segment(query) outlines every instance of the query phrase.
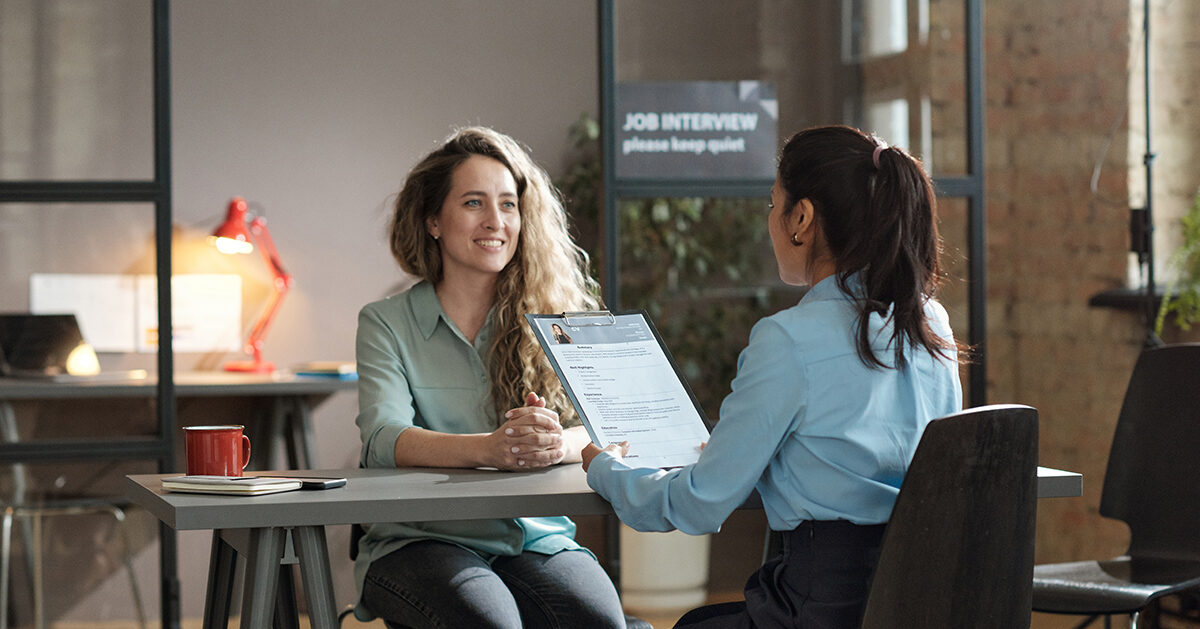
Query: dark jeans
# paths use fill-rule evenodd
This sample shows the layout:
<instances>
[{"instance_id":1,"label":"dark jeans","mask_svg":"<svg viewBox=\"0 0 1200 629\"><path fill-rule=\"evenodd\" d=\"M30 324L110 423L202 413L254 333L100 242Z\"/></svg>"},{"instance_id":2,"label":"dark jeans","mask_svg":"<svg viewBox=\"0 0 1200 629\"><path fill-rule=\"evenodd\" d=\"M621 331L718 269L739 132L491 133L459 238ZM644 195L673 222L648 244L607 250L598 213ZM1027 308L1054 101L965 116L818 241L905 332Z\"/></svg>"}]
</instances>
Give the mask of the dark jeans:
<instances>
[{"instance_id":1,"label":"dark jeans","mask_svg":"<svg viewBox=\"0 0 1200 629\"><path fill-rule=\"evenodd\" d=\"M620 601L611 580L593 557L582 551L564 551L550 556L529 552L513 557L498 557L490 565L476 554L452 544L435 541L422 541L410 544L372 563L368 570L362 592L362 603L390 626L416 629L437 628L625 628L624 617Z\"/></svg>"},{"instance_id":2,"label":"dark jeans","mask_svg":"<svg viewBox=\"0 0 1200 629\"><path fill-rule=\"evenodd\" d=\"M746 601L701 607L685 614L675 625L676 629L855 629L859 626L866 602L872 573L878 560L885 525L858 526L844 521L816 521L803 523L794 530L783 533L783 548L781 553L768 561L748 579L745 589Z\"/></svg>"}]
</instances>

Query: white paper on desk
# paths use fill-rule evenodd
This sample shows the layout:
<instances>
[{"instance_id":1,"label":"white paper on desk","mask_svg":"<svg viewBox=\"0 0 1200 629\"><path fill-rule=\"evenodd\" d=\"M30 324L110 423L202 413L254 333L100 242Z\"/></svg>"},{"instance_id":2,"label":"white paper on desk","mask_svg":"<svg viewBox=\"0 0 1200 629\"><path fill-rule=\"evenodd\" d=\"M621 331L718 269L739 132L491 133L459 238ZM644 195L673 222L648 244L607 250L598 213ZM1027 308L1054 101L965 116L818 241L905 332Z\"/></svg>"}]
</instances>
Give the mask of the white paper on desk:
<instances>
[{"instance_id":1,"label":"white paper on desk","mask_svg":"<svg viewBox=\"0 0 1200 629\"><path fill-rule=\"evenodd\" d=\"M627 440L631 446L624 460L634 467L677 467L694 463L699 456L701 444L708 440L709 434L701 411L646 317L641 313L615 315L609 324L568 326L568 317L531 314L527 317L594 442L601 447ZM565 334L556 336L552 325L558 325Z\"/></svg>"}]
</instances>

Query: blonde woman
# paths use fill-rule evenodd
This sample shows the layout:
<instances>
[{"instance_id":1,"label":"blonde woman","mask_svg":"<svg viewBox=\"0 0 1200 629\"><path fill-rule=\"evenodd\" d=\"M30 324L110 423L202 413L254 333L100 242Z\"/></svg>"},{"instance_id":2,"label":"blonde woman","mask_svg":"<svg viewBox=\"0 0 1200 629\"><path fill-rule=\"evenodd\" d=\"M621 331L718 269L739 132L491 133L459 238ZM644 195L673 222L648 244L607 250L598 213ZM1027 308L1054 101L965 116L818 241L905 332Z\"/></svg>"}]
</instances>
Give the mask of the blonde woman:
<instances>
[{"instance_id":1,"label":"blonde woman","mask_svg":"<svg viewBox=\"0 0 1200 629\"><path fill-rule=\"evenodd\" d=\"M586 255L570 240L564 211L545 173L513 139L487 128L466 128L454 134L412 169L395 203L390 248L401 269L422 279L408 291L365 306L359 316L357 343L362 464L367 467L488 467L519 471L579 460L588 439L522 314L597 308L597 284L588 276ZM361 597L355 614L363 621L381 617L392 627L624 627L624 618L614 586L593 556L574 541L575 525L565 516L444 522L374 524L360 541L355 573Z\"/></svg>"}]
</instances>

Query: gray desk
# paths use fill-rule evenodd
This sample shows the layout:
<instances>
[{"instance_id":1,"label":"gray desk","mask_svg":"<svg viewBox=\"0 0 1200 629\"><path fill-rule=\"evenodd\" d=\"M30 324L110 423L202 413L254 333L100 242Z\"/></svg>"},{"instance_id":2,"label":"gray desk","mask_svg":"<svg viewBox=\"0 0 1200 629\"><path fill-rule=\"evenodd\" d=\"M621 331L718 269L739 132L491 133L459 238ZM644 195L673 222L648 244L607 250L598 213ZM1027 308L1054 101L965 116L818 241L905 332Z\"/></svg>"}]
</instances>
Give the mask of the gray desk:
<instances>
[{"instance_id":1,"label":"gray desk","mask_svg":"<svg viewBox=\"0 0 1200 629\"><path fill-rule=\"evenodd\" d=\"M561 515L573 516L611 514L611 506L589 488L580 465L564 465L536 471L513 473L467 469L329 470L302 473L314 476L346 476L349 482L343 488L320 491L298 491L255 497L213 496L162 492L160 475L127 476L127 496L175 530L214 530L204 627L224 627L228 617L234 559L238 552L246 557L247 571L241 619L243 627L268 628L276 599L280 558L288 551L287 536L291 537L308 601L310 626L316 629L333 629L337 623L324 526L359 523L442 520ZM1082 488L1081 475L1039 467L1038 497L1079 496Z\"/></svg>"},{"instance_id":2,"label":"gray desk","mask_svg":"<svg viewBox=\"0 0 1200 629\"><path fill-rule=\"evenodd\" d=\"M1078 497L1082 495L1082 475L1078 473L1038 466L1037 470L1038 476L1038 498L1053 498Z\"/></svg>"}]
</instances>

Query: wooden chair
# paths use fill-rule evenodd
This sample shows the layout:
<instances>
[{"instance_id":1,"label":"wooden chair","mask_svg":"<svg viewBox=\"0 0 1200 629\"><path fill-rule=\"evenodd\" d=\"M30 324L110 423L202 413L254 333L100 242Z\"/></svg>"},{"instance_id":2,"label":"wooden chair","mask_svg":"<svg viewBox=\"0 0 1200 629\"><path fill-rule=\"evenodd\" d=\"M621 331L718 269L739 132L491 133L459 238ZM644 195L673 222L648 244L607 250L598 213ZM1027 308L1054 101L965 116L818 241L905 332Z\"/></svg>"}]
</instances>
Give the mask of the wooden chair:
<instances>
[{"instance_id":1,"label":"wooden chair","mask_svg":"<svg viewBox=\"0 0 1200 629\"><path fill-rule=\"evenodd\" d=\"M1102 615L1107 623L1110 614L1130 614L1132 628L1137 629L1140 613L1165 595L1200 589L1200 382L1200 344L1183 344L1145 350L1134 367L1119 416L1106 471L1099 512L1103 516L1126 522L1132 537L1126 554L1112 559L1036 565L1033 582L1033 610L1041 612L1092 616L1078 626L1083 627Z\"/></svg>"},{"instance_id":2,"label":"wooden chair","mask_svg":"<svg viewBox=\"0 0 1200 629\"><path fill-rule=\"evenodd\" d=\"M922 436L891 515L872 582L861 626L865 629L900 629L968 627L975 629L1012 629L1030 627L1036 498L1037 434L1037 410L1021 405L992 405L968 410L931 422Z\"/></svg>"}]
</instances>

